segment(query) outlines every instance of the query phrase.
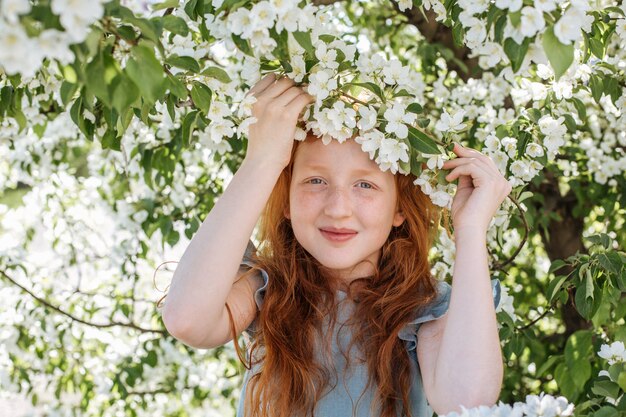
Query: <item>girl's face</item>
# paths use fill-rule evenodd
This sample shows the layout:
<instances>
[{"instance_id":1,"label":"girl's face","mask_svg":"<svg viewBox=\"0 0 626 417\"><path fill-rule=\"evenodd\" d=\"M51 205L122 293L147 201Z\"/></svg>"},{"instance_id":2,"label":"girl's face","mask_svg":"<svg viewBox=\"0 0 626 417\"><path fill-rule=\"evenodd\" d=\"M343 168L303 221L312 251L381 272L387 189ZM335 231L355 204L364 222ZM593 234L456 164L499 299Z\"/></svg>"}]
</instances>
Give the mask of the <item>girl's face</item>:
<instances>
[{"instance_id":1,"label":"girl's face","mask_svg":"<svg viewBox=\"0 0 626 417\"><path fill-rule=\"evenodd\" d=\"M299 144L294 157L289 202L285 215L290 221L296 238L303 247L323 265L336 271L338 278L347 283L356 278L372 275L374 271L373 265L364 262L352 271L351 268L366 259L377 265L381 249L388 237L392 227L401 225L405 217L396 210L397 194L394 177L390 171L382 172L376 163L368 158L368 154L362 151L359 144L350 139L342 143L333 140L325 146L320 139L307 140Z\"/></svg>"}]
</instances>

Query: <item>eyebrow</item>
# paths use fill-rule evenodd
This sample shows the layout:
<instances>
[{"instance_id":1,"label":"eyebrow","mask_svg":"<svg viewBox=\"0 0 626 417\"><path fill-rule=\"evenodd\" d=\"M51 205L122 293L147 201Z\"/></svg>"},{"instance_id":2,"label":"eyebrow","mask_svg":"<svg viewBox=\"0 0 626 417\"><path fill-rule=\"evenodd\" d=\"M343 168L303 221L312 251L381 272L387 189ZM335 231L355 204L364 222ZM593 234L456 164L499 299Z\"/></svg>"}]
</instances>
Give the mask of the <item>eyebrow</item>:
<instances>
[{"instance_id":1,"label":"eyebrow","mask_svg":"<svg viewBox=\"0 0 626 417\"><path fill-rule=\"evenodd\" d=\"M359 175L375 174L383 171L377 168L358 168L360 169L356 169L352 170L352 173ZM326 172L327 170L326 166L315 164L311 164L305 163L303 167L309 169L313 170L317 170Z\"/></svg>"}]
</instances>

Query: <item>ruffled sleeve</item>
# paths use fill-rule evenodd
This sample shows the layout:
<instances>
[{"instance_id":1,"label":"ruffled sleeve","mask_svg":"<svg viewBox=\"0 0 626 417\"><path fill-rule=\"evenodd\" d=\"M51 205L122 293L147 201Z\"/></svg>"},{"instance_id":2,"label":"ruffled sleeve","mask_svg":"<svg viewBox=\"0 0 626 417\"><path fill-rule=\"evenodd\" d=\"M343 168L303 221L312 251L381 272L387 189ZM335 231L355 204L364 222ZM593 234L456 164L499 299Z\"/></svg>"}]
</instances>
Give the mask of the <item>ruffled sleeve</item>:
<instances>
[{"instance_id":1,"label":"ruffled sleeve","mask_svg":"<svg viewBox=\"0 0 626 417\"><path fill-rule=\"evenodd\" d=\"M259 273L260 273L263 279L263 284L260 288L255 291L254 298L256 304L258 309L260 310L262 306L266 289L268 284L269 278L267 273L264 269L260 269ZM240 265L247 266L249 269L255 265L252 259L252 254L256 252L256 248L250 239L245 251L243 258ZM257 320L255 319L246 330L250 333L254 331Z\"/></svg>"},{"instance_id":2,"label":"ruffled sleeve","mask_svg":"<svg viewBox=\"0 0 626 417\"><path fill-rule=\"evenodd\" d=\"M421 324L428 321L435 320L443 316L448 311L452 286L441 279L438 283L438 294L434 301L424 308L421 314L418 315L416 319L410 322L398 333L398 337L406 342L407 350L410 351L416 349L417 341L417 332ZM497 308L500 302L501 294L501 288L499 279L492 279L491 283L494 306Z\"/></svg>"}]
</instances>

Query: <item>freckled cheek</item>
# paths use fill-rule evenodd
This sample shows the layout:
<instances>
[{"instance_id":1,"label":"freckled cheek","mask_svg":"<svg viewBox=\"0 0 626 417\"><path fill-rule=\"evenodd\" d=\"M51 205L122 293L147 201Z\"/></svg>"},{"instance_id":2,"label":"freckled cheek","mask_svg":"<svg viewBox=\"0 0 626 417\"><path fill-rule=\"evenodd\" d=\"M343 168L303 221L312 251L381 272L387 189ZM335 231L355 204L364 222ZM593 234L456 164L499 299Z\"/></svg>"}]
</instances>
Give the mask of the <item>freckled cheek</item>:
<instances>
[{"instance_id":1,"label":"freckled cheek","mask_svg":"<svg viewBox=\"0 0 626 417\"><path fill-rule=\"evenodd\" d=\"M297 219L308 218L315 215L323 206L323 199L310 193L299 193L292 196L290 200L291 210L291 217Z\"/></svg>"}]
</instances>

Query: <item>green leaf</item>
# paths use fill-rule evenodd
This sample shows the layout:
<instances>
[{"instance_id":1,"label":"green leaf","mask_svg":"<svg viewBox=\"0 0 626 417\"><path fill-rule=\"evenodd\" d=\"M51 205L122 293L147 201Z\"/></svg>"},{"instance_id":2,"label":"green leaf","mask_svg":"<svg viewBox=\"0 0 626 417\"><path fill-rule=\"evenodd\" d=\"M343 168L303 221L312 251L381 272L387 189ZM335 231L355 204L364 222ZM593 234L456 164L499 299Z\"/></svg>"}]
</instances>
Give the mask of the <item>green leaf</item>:
<instances>
[{"instance_id":1,"label":"green leaf","mask_svg":"<svg viewBox=\"0 0 626 417\"><path fill-rule=\"evenodd\" d=\"M61 70L66 81L72 83L77 83L78 81L77 73L73 67L69 65L61 66Z\"/></svg>"},{"instance_id":2,"label":"green leaf","mask_svg":"<svg viewBox=\"0 0 626 417\"><path fill-rule=\"evenodd\" d=\"M622 367L622 371L617 378L617 382L620 387L623 391L626 391L626 367L624 363L621 363Z\"/></svg>"},{"instance_id":3,"label":"green leaf","mask_svg":"<svg viewBox=\"0 0 626 417\"><path fill-rule=\"evenodd\" d=\"M504 43L504 49L505 53L511 62L512 69L514 73L518 72L523 62L525 56L527 52L530 41L530 38L525 38L521 45L517 43L511 38L507 38Z\"/></svg>"},{"instance_id":4,"label":"green leaf","mask_svg":"<svg viewBox=\"0 0 626 417\"><path fill-rule=\"evenodd\" d=\"M556 260L552 262L550 267L548 271L548 273L551 273L568 264L566 262L560 259L556 259ZM523 201L522 200L521 197L518 201L519 202Z\"/></svg>"},{"instance_id":5,"label":"green leaf","mask_svg":"<svg viewBox=\"0 0 626 417\"><path fill-rule=\"evenodd\" d=\"M182 131L181 129L182 135L183 147L188 148L190 141L190 137L192 136L194 128L195 127L199 112L195 110L186 114L183 120L182 125Z\"/></svg>"},{"instance_id":6,"label":"green leaf","mask_svg":"<svg viewBox=\"0 0 626 417\"><path fill-rule=\"evenodd\" d=\"M156 57L153 49L143 44L141 44L134 47L132 51L132 58L129 59L125 70L130 78L138 87L144 99L153 104L164 94L166 87L166 79L164 75L163 67Z\"/></svg>"},{"instance_id":7,"label":"green leaf","mask_svg":"<svg viewBox=\"0 0 626 417\"><path fill-rule=\"evenodd\" d=\"M538 121L542 116L542 114L540 110L534 108L530 108L526 110L529 117L529 119L535 123L538 123Z\"/></svg>"},{"instance_id":8,"label":"green leaf","mask_svg":"<svg viewBox=\"0 0 626 417\"><path fill-rule=\"evenodd\" d=\"M254 57L254 55L250 46L247 40L242 39L241 37L233 34L231 37L237 48L241 50L244 54Z\"/></svg>"},{"instance_id":9,"label":"green leaf","mask_svg":"<svg viewBox=\"0 0 626 417\"><path fill-rule=\"evenodd\" d=\"M93 136L94 128L92 123L87 120L83 117L83 97L78 97L75 101L70 111L70 115L72 119L79 128L82 133L90 140L93 140Z\"/></svg>"},{"instance_id":10,"label":"green leaf","mask_svg":"<svg viewBox=\"0 0 626 417\"><path fill-rule=\"evenodd\" d=\"M203 70L201 74L209 77L214 78L223 83L229 83L232 81L230 77L227 72L223 69L218 67L207 67L207 68Z\"/></svg>"},{"instance_id":11,"label":"green leaf","mask_svg":"<svg viewBox=\"0 0 626 417\"><path fill-rule=\"evenodd\" d=\"M425 129L429 126L430 122L430 119L428 118L418 118L417 121L418 126L423 129Z\"/></svg>"},{"instance_id":12,"label":"green leaf","mask_svg":"<svg viewBox=\"0 0 626 417\"><path fill-rule=\"evenodd\" d=\"M592 277L590 278L591 271L585 272L585 281L580 284L576 289L575 296L575 305L578 312L587 320L591 320L598 309L602 299L602 291L600 286L594 286Z\"/></svg>"},{"instance_id":13,"label":"green leaf","mask_svg":"<svg viewBox=\"0 0 626 417\"><path fill-rule=\"evenodd\" d=\"M401 90L393 94L393 96L394 98L399 97L412 97L413 95L409 93L406 89L401 89Z\"/></svg>"},{"instance_id":14,"label":"green leaf","mask_svg":"<svg viewBox=\"0 0 626 417\"><path fill-rule=\"evenodd\" d=\"M595 381L593 386L592 386L591 390L594 394L605 397L610 397L616 399L618 395L619 391L619 386L615 383L609 380L601 380Z\"/></svg>"},{"instance_id":15,"label":"green leaf","mask_svg":"<svg viewBox=\"0 0 626 417\"><path fill-rule=\"evenodd\" d=\"M111 130L107 130L103 136L101 140L101 145L103 149L111 149L119 151L121 150L121 139L116 137L115 131Z\"/></svg>"},{"instance_id":16,"label":"green leaf","mask_svg":"<svg viewBox=\"0 0 626 417\"><path fill-rule=\"evenodd\" d=\"M189 31L187 24L184 19L180 18L180 17L169 14L162 17L162 23L164 28L172 33L185 37L188 35Z\"/></svg>"},{"instance_id":17,"label":"green leaf","mask_svg":"<svg viewBox=\"0 0 626 417\"><path fill-rule=\"evenodd\" d=\"M554 377L559 387L559 394L566 396L568 398L573 398L577 397L580 391L568 371L567 366L563 363L559 363L554 372Z\"/></svg>"},{"instance_id":18,"label":"green leaf","mask_svg":"<svg viewBox=\"0 0 626 417\"><path fill-rule=\"evenodd\" d=\"M602 80L599 76L594 74L590 76L589 85L590 86L592 95L595 101L599 104L601 98L604 92L604 85Z\"/></svg>"},{"instance_id":19,"label":"green leaf","mask_svg":"<svg viewBox=\"0 0 626 417\"><path fill-rule=\"evenodd\" d=\"M364 88L372 92L379 98L384 101L384 94L382 89L378 85L371 82L367 82L363 83L347 83L343 85L352 85Z\"/></svg>"},{"instance_id":20,"label":"green leaf","mask_svg":"<svg viewBox=\"0 0 626 417\"><path fill-rule=\"evenodd\" d=\"M589 360L593 353L592 338L591 332L586 330L579 330L570 336L566 343L564 355L568 370L574 383L580 391L591 376L591 365Z\"/></svg>"},{"instance_id":21,"label":"green leaf","mask_svg":"<svg viewBox=\"0 0 626 417\"><path fill-rule=\"evenodd\" d=\"M609 366L608 372L612 381L618 381L619 377L624 374L626 374L626 363L621 362L617 362L612 365ZM624 387L621 388L624 389Z\"/></svg>"},{"instance_id":22,"label":"green leaf","mask_svg":"<svg viewBox=\"0 0 626 417\"><path fill-rule=\"evenodd\" d=\"M434 140L424 133L412 126L408 126L408 137L412 147L422 153L431 154L440 154L441 152Z\"/></svg>"},{"instance_id":23,"label":"green leaf","mask_svg":"<svg viewBox=\"0 0 626 417\"><path fill-rule=\"evenodd\" d=\"M591 298L593 301L594 295L593 296L594 287L594 282L593 278L591 274L591 270L587 268L586 272L586 276L585 285L586 285L585 292L585 297L587 298Z\"/></svg>"},{"instance_id":24,"label":"green leaf","mask_svg":"<svg viewBox=\"0 0 626 417\"><path fill-rule=\"evenodd\" d=\"M602 268L606 271L617 275L618 271L607 255L608 254L602 253L601 253L597 255L597 258Z\"/></svg>"},{"instance_id":25,"label":"green leaf","mask_svg":"<svg viewBox=\"0 0 626 417\"><path fill-rule=\"evenodd\" d=\"M135 30L132 26L126 25L121 25L117 28L117 32L121 35L121 37L128 41L133 42L138 38L137 34Z\"/></svg>"},{"instance_id":26,"label":"green leaf","mask_svg":"<svg viewBox=\"0 0 626 417\"><path fill-rule=\"evenodd\" d=\"M64 80L60 88L60 96L62 102L66 107L73 98L75 94L78 89L78 84L71 83Z\"/></svg>"},{"instance_id":27,"label":"green leaf","mask_svg":"<svg viewBox=\"0 0 626 417\"><path fill-rule=\"evenodd\" d=\"M85 73L87 78L86 85L89 91L103 102L107 107L111 107L111 98L108 87L111 82L116 76L118 72L113 59L109 53L101 52L93 58L91 62L86 67Z\"/></svg>"},{"instance_id":28,"label":"green leaf","mask_svg":"<svg viewBox=\"0 0 626 417\"><path fill-rule=\"evenodd\" d=\"M463 44L464 38L464 30L463 25L459 22L453 26L452 30L453 40L454 44L458 47L462 47L465 45Z\"/></svg>"},{"instance_id":29,"label":"green leaf","mask_svg":"<svg viewBox=\"0 0 626 417\"><path fill-rule=\"evenodd\" d=\"M412 103L407 107L407 111L413 113L418 114L423 112L423 109L421 105L417 103Z\"/></svg>"},{"instance_id":30,"label":"green leaf","mask_svg":"<svg viewBox=\"0 0 626 417\"><path fill-rule=\"evenodd\" d=\"M565 125L570 133L575 133L577 130L577 126L575 121L573 117L569 114L565 113L564 115L563 113L564 119L564 121Z\"/></svg>"},{"instance_id":31,"label":"green leaf","mask_svg":"<svg viewBox=\"0 0 626 417\"><path fill-rule=\"evenodd\" d=\"M505 27L508 19L507 18L507 14L505 13L500 16L496 21L494 29L494 39L497 43L501 43L504 31L504 27Z\"/></svg>"},{"instance_id":32,"label":"green leaf","mask_svg":"<svg viewBox=\"0 0 626 417\"><path fill-rule=\"evenodd\" d=\"M291 33L295 39L310 56L314 56L314 48L312 42L311 37L309 32L304 32L297 31Z\"/></svg>"},{"instance_id":33,"label":"green leaf","mask_svg":"<svg viewBox=\"0 0 626 417\"><path fill-rule=\"evenodd\" d=\"M549 283L547 290L547 294L549 302L552 303L555 297L567 279L571 274L566 275L558 276Z\"/></svg>"},{"instance_id":34,"label":"green leaf","mask_svg":"<svg viewBox=\"0 0 626 417\"><path fill-rule=\"evenodd\" d=\"M170 92L179 99L183 100L187 98L188 92L183 82L179 78L172 74L168 74L167 77L168 79Z\"/></svg>"},{"instance_id":35,"label":"green leaf","mask_svg":"<svg viewBox=\"0 0 626 417\"><path fill-rule=\"evenodd\" d=\"M207 114L209 110L211 102L212 93L210 89L205 85L197 81L194 81L191 91L191 96L196 108L200 110L205 114Z\"/></svg>"},{"instance_id":36,"label":"green leaf","mask_svg":"<svg viewBox=\"0 0 626 417\"><path fill-rule=\"evenodd\" d=\"M113 108L117 110L121 114L139 98L139 90L135 84L126 76L120 74L117 78L117 84L113 92Z\"/></svg>"},{"instance_id":37,"label":"green leaf","mask_svg":"<svg viewBox=\"0 0 626 417\"><path fill-rule=\"evenodd\" d=\"M148 352L148 354L145 359L146 364L150 365L149 366L154 368L157 364L157 355L155 351L152 350Z\"/></svg>"},{"instance_id":38,"label":"green leaf","mask_svg":"<svg viewBox=\"0 0 626 417\"><path fill-rule=\"evenodd\" d=\"M622 414L615 407L611 406L602 406L601 408L596 411L592 414L590 414L590 416L595 417L618 417Z\"/></svg>"},{"instance_id":39,"label":"green leaf","mask_svg":"<svg viewBox=\"0 0 626 417\"><path fill-rule=\"evenodd\" d=\"M543 376L548 370L552 368L557 361L561 358L561 356L553 355L552 355L537 369L536 376L539 378Z\"/></svg>"},{"instance_id":40,"label":"green leaf","mask_svg":"<svg viewBox=\"0 0 626 417\"><path fill-rule=\"evenodd\" d=\"M594 38L589 38L589 43L590 49L592 53L593 54L600 59L603 59L604 53L604 47L603 42L599 40Z\"/></svg>"},{"instance_id":41,"label":"green leaf","mask_svg":"<svg viewBox=\"0 0 626 417\"><path fill-rule=\"evenodd\" d=\"M584 103L579 99L573 96L570 100L574 105L578 113L580 120L584 123L586 119L586 107Z\"/></svg>"},{"instance_id":42,"label":"green leaf","mask_svg":"<svg viewBox=\"0 0 626 417\"><path fill-rule=\"evenodd\" d=\"M562 44L554 34L553 26L551 26L543 33L543 46L547 57L555 73L555 79L557 80L565 73L572 63L574 58L574 45L572 44L568 45Z\"/></svg>"},{"instance_id":43,"label":"green leaf","mask_svg":"<svg viewBox=\"0 0 626 417\"><path fill-rule=\"evenodd\" d=\"M167 57L166 62L168 64L175 67L191 71L191 72L196 73L200 72L200 66L198 62L193 58L189 56L171 55Z\"/></svg>"},{"instance_id":44,"label":"green leaf","mask_svg":"<svg viewBox=\"0 0 626 417\"><path fill-rule=\"evenodd\" d=\"M610 95L613 102L614 103L620 98L622 90L620 83L616 78L609 76L605 76L603 79L603 90L605 94Z\"/></svg>"},{"instance_id":45,"label":"green leaf","mask_svg":"<svg viewBox=\"0 0 626 417\"><path fill-rule=\"evenodd\" d=\"M156 11L169 8L173 8L179 6L180 2L180 0L164 0L163 2L157 3L152 5L152 10Z\"/></svg>"},{"instance_id":46,"label":"green leaf","mask_svg":"<svg viewBox=\"0 0 626 417\"><path fill-rule=\"evenodd\" d=\"M160 40L162 29L160 25L160 18L155 21L136 17L131 9L123 6L119 8L119 16L128 23L129 23L137 27L143 37L151 41L156 45L160 45Z\"/></svg>"}]
</instances>

